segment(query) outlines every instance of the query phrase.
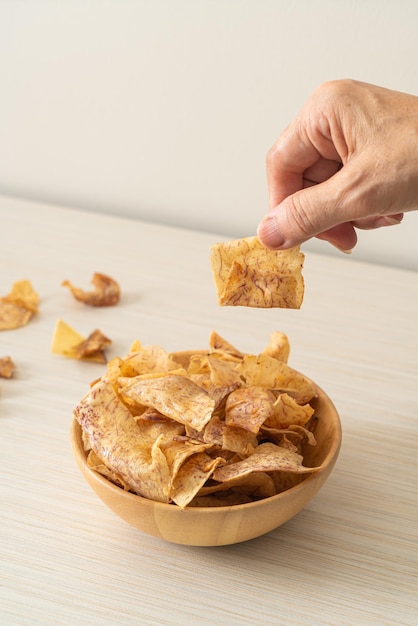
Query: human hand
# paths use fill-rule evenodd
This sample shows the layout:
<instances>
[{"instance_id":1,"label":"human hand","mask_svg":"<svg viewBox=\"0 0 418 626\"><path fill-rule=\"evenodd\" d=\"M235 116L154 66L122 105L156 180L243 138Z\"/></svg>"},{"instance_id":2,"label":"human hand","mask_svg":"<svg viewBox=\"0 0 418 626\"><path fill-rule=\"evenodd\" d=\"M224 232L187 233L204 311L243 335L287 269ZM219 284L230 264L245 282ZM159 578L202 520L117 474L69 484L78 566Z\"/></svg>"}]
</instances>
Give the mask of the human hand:
<instances>
[{"instance_id":1,"label":"human hand","mask_svg":"<svg viewBox=\"0 0 418 626\"><path fill-rule=\"evenodd\" d=\"M357 242L356 228L371 229L400 223L404 213L418 208L418 97L351 80L326 82L315 91L300 113L279 138L267 155L267 175L269 195L269 212L258 226L258 235L264 246L272 248L288 248L299 244L314 236L328 241L343 251L351 250Z\"/></svg>"}]
</instances>

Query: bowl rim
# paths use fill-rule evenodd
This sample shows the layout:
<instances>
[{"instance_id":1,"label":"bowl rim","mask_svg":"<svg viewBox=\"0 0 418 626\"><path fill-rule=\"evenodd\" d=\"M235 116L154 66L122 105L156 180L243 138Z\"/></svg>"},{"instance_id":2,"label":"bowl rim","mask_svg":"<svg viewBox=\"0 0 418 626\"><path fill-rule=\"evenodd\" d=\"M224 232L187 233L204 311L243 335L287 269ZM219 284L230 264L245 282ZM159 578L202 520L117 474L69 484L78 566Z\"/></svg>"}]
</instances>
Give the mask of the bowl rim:
<instances>
[{"instance_id":1,"label":"bowl rim","mask_svg":"<svg viewBox=\"0 0 418 626\"><path fill-rule=\"evenodd\" d=\"M167 503L151 500L142 496L123 489L98 472L88 467L87 462L87 456L84 450L81 435L83 430L74 415L71 423L70 434L71 445L77 464L82 472L88 474L93 480L120 497L124 498L133 503L138 502L144 506L163 511L177 511L187 515L210 514L214 515L218 512L236 511L237 512L259 506L263 503L270 503L280 500L285 500L305 488L308 483L315 482L324 471L332 469L338 457L342 441L342 429L340 417L333 402L321 387L311 380L315 387L318 397L328 403L333 414L336 431L323 461L316 472L309 474L298 484L277 494L252 502L212 507L208 506L198 506L181 508L172 503ZM172 354L202 353L202 351L183 351Z\"/></svg>"}]
</instances>

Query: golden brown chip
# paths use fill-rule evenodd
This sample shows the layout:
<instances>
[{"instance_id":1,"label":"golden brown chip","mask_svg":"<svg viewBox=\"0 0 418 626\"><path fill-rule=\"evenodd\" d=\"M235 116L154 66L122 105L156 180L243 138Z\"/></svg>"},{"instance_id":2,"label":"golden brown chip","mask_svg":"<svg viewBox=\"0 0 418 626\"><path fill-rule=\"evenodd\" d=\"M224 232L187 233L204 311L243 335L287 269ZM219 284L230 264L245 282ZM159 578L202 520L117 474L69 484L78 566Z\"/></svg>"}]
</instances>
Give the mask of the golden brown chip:
<instances>
[{"instance_id":1,"label":"golden brown chip","mask_svg":"<svg viewBox=\"0 0 418 626\"><path fill-rule=\"evenodd\" d=\"M264 247L256 237L250 237L212 245L211 264L219 304L223 306L241 306L267 308L277 307L286 308L300 308L303 300L304 292L304 283L302 275L304 255L298 246L287 250L271 250Z\"/></svg>"},{"instance_id":2,"label":"golden brown chip","mask_svg":"<svg viewBox=\"0 0 418 626\"><path fill-rule=\"evenodd\" d=\"M309 402L316 394L315 386L311 381L298 372L294 370L285 363L261 353L260 355L246 355L242 361L236 368L249 386L260 386L279 391L283 391L295 398L298 403L303 404Z\"/></svg>"},{"instance_id":3,"label":"golden brown chip","mask_svg":"<svg viewBox=\"0 0 418 626\"><path fill-rule=\"evenodd\" d=\"M217 333L216 331L212 331L209 340L209 346L212 351L219 351L235 357L241 358L245 355L241 352Z\"/></svg>"},{"instance_id":4,"label":"golden brown chip","mask_svg":"<svg viewBox=\"0 0 418 626\"><path fill-rule=\"evenodd\" d=\"M100 273L95 273L92 278L91 282L95 289L89 292L75 286L68 280L64 280L61 285L68 287L75 299L87 305L97 307L111 306L117 304L120 298L120 289L119 285L115 280L108 276Z\"/></svg>"},{"instance_id":5,"label":"golden brown chip","mask_svg":"<svg viewBox=\"0 0 418 626\"><path fill-rule=\"evenodd\" d=\"M83 341L76 346L75 349L76 358L82 359L92 357L90 358L98 359L98 362L106 362L106 358L103 350L111 344L111 340L104 335L100 330L96 329Z\"/></svg>"},{"instance_id":6,"label":"golden brown chip","mask_svg":"<svg viewBox=\"0 0 418 626\"><path fill-rule=\"evenodd\" d=\"M9 330L19 328L27 324L31 317L38 312L39 297L28 280L22 280L14 283L9 294L0 299L0 330Z\"/></svg>"},{"instance_id":7,"label":"golden brown chip","mask_svg":"<svg viewBox=\"0 0 418 626\"><path fill-rule=\"evenodd\" d=\"M96 330L91 333L87 339L82 336L70 326L62 320L58 320L55 327L51 350L52 353L61 355L69 358L82 360L99 363L106 363L106 357L104 353L104 348L108 346L111 342L101 331Z\"/></svg>"},{"instance_id":8,"label":"golden brown chip","mask_svg":"<svg viewBox=\"0 0 418 626\"><path fill-rule=\"evenodd\" d=\"M194 455L184 462L174 478L170 495L173 502L182 508L186 507L200 490L204 483L208 480L219 465L223 463L223 459L219 458L213 459L204 452L201 452Z\"/></svg>"},{"instance_id":9,"label":"golden brown chip","mask_svg":"<svg viewBox=\"0 0 418 626\"><path fill-rule=\"evenodd\" d=\"M216 492L219 496L222 491L232 490L236 493L246 494L251 497L251 500L270 497L276 493L274 481L270 475L264 472L256 472L244 476L240 476L219 484L213 480L212 484L202 487L197 496L204 496Z\"/></svg>"},{"instance_id":10,"label":"golden brown chip","mask_svg":"<svg viewBox=\"0 0 418 626\"><path fill-rule=\"evenodd\" d=\"M261 471L266 472L281 471L293 473L312 473L318 470L318 468L310 468L302 466L303 456L269 442L266 442L259 445L253 454L239 462L221 467L216 470L213 476L214 480L221 482L244 476L253 472L257 472Z\"/></svg>"},{"instance_id":11,"label":"golden brown chip","mask_svg":"<svg viewBox=\"0 0 418 626\"><path fill-rule=\"evenodd\" d=\"M139 342L130 348L132 349L124 361L137 373L134 375L140 375L144 374L168 372L179 368L179 363L174 360L165 349L158 345L150 345L142 346ZM131 348L136 348L135 351Z\"/></svg>"},{"instance_id":12,"label":"golden brown chip","mask_svg":"<svg viewBox=\"0 0 418 626\"><path fill-rule=\"evenodd\" d=\"M287 337L283 332L275 331L271 336L268 346L263 350L262 354L269 356L285 363L287 363L289 358L290 350L290 346L289 341Z\"/></svg>"},{"instance_id":13,"label":"golden brown chip","mask_svg":"<svg viewBox=\"0 0 418 626\"><path fill-rule=\"evenodd\" d=\"M6 378L10 379L12 377L16 367L13 361L10 356L6 356L4 357L0 357L0 377Z\"/></svg>"},{"instance_id":14,"label":"golden brown chip","mask_svg":"<svg viewBox=\"0 0 418 626\"><path fill-rule=\"evenodd\" d=\"M130 485L118 474L107 467L99 457L93 450L90 450L87 457L87 466L91 469L101 474L109 480L126 491L130 491L131 489Z\"/></svg>"},{"instance_id":15,"label":"golden brown chip","mask_svg":"<svg viewBox=\"0 0 418 626\"><path fill-rule=\"evenodd\" d=\"M203 440L208 443L219 446L223 450L236 453L242 458L253 453L258 444L257 437L250 430L227 424L219 416L215 414L206 425L203 434Z\"/></svg>"},{"instance_id":16,"label":"golden brown chip","mask_svg":"<svg viewBox=\"0 0 418 626\"><path fill-rule=\"evenodd\" d=\"M75 409L74 414L83 429L88 432L90 445L94 451L110 470L114 472L127 482L136 493L147 498L163 502L168 502L171 485L169 470L166 458L160 448L162 440L161 436L154 440L145 437L129 411L119 399L108 380L104 376L90 391Z\"/></svg>"},{"instance_id":17,"label":"golden brown chip","mask_svg":"<svg viewBox=\"0 0 418 626\"><path fill-rule=\"evenodd\" d=\"M127 382L121 389L121 394L145 406L154 408L164 415L180 423L189 425L198 430L202 430L211 417L215 404L214 400L209 396L207 392L186 377L175 374L168 374L164 376L149 378L136 377ZM121 384L126 382L122 379Z\"/></svg>"},{"instance_id":18,"label":"golden brown chip","mask_svg":"<svg viewBox=\"0 0 418 626\"><path fill-rule=\"evenodd\" d=\"M309 404L301 405L297 403L295 399L285 393L278 396L273 405L273 411L265 421L265 425L275 428L286 428L292 425L305 425L314 413L314 409Z\"/></svg>"},{"instance_id":19,"label":"golden brown chip","mask_svg":"<svg viewBox=\"0 0 418 626\"><path fill-rule=\"evenodd\" d=\"M238 426L255 434L259 432L260 426L269 418L274 414L274 406L276 399L273 393L268 389L261 387L251 386L232 391L227 398L225 408L225 424Z\"/></svg>"}]
</instances>

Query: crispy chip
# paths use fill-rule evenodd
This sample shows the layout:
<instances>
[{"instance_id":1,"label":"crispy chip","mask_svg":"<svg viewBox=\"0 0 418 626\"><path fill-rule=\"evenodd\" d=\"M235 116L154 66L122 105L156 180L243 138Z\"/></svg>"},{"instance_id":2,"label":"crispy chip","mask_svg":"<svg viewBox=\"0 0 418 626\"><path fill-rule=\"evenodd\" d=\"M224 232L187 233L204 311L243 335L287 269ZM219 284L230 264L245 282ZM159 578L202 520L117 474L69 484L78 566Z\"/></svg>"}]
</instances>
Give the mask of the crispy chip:
<instances>
[{"instance_id":1,"label":"crispy chip","mask_svg":"<svg viewBox=\"0 0 418 626\"><path fill-rule=\"evenodd\" d=\"M73 412L81 427L89 466L122 488L155 500L172 503L182 508L189 506L224 506L252 501L270 496L292 486L319 468L303 466L303 456L307 446L315 445L314 426L318 418L308 401L317 394L313 383L287 365L288 341L283 333L273 333L267 350L258 355L245 355L216 334L212 332L209 352L171 355L159 346L144 346L136 340L126 358L114 358L108 363L106 374L94 384ZM70 351L75 349L72 336Z\"/></svg>"},{"instance_id":2,"label":"crispy chip","mask_svg":"<svg viewBox=\"0 0 418 626\"><path fill-rule=\"evenodd\" d=\"M264 471L262 472L283 471L293 473L311 473L318 468L309 468L302 465L303 460L302 456L287 449L276 445L270 442L266 442L259 445L253 454L239 462L222 467L216 470L213 477L217 481L222 482L247 475L253 472Z\"/></svg>"},{"instance_id":3,"label":"crispy chip","mask_svg":"<svg viewBox=\"0 0 418 626\"><path fill-rule=\"evenodd\" d=\"M243 377L248 385L267 387L268 389L280 390L295 398L300 403L306 403L316 396L315 387L311 381L298 372L294 370L285 363L261 353L260 355L246 355L237 367L237 369Z\"/></svg>"},{"instance_id":4,"label":"crispy chip","mask_svg":"<svg viewBox=\"0 0 418 626\"><path fill-rule=\"evenodd\" d=\"M314 409L308 404L301 405L296 402L296 400L286 393L283 393L278 396L273 406L273 411L265 421L265 425L277 428L285 428L291 425L305 425L314 413Z\"/></svg>"},{"instance_id":5,"label":"crispy chip","mask_svg":"<svg viewBox=\"0 0 418 626\"><path fill-rule=\"evenodd\" d=\"M219 351L230 355L233 357L243 358L244 354L227 341L216 332L212 330L209 340L209 346L212 351Z\"/></svg>"},{"instance_id":6,"label":"crispy chip","mask_svg":"<svg viewBox=\"0 0 418 626\"><path fill-rule=\"evenodd\" d=\"M171 494L171 500L182 508L186 507L195 496L203 485L210 477L216 469L224 461L220 458L213 459L205 453L201 452L188 459L181 467L174 478Z\"/></svg>"},{"instance_id":7,"label":"crispy chip","mask_svg":"<svg viewBox=\"0 0 418 626\"><path fill-rule=\"evenodd\" d=\"M132 399L145 406L154 408L164 415L183 424L187 424L200 431L210 419L215 403L210 397L207 392L188 379L183 376L168 374L167 375L153 378L145 378L137 377L129 381L127 385L121 388L122 395ZM125 382L122 378L121 383Z\"/></svg>"},{"instance_id":8,"label":"crispy chip","mask_svg":"<svg viewBox=\"0 0 418 626\"><path fill-rule=\"evenodd\" d=\"M264 247L256 237L250 237L212 245L211 264L219 304L223 306L241 306L267 308L277 307L286 308L300 308L303 300L304 292L304 283L302 275L304 256L299 247L295 247L287 250L271 250Z\"/></svg>"},{"instance_id":9,"label":"crispy chip","mask_svg":"<svg viewBox=\"0 0 418 626\"><path fill-rule=\"evenodd\" d=\"M121 488L128 491L131 489L130 485L116 472L110 469L106 465L92 449L87 456L87 466L91 469L101 474Z\"/></svg>"},{"instance_id":10,"label":"crispy chip","mask_svg":"<svg viewBox=\"0 0 418 626\"><path fill-rule=\"evenodd\" d=\"M225 409L225 424L238 426L255 434L259 432L260 426L274 414L274 406L276 398L270 390L262 387L250 386L252 387L243 388L232 391L227 398Z\"/></svg>"},{"instance_id":11,"label":"crispy chip","mask_svg":"<svg viewBox=\"0 0 418 626\"><path fill-rule=\"evenodd\" d=\"M73 285L69 280L65 280L62 282L62 286L68 287L75 299L87 305L97 307L111 306L117 304L120 298L120 288L118 283L110 277L100 273L95 273L92 278L91 282L94 286L94 290L87 292Z\"/></svg>"},{"instance_id":12,"label":"crispy chip","mask_svg":"<svg viewBox=\"0 0 418 626\"><path fill-rule=\"evenodd\" d=\"M103 352L105 348L111 344L111 340L104 335L100 330L96 329L83 341L75 347L76 358L82 359L91 357L95 359L98 358L98 362L107 362Z\"/></svg>"},{"instance_id":13,"label":"crispy chip","mask_svg":"<svg viewBox=\"0 0 418 626\"><path fill-rule=\"evenodd\" d=\"M27 324L31 317L38 312L39 296L33 289L29 280L22 280L14 283L9 294L0 299L0 330L9 330L19 328Z\"/></svg>"},{"instance_id":14,"label":"crispy chip","mask_svg":"<svg viewBox=\"0 0 418 626\"><path fill-rule=\"evenodd\" d=\"M11 357L10 356L6 356L4 357L0 357L0 377L6 378L10 379L12 377L16 367Z\"/></svg>"},{"instance_id":15,"label":"crispy chip","mask_svg":"<svg viewBox=\"0 0 418 626\"><path fill-rule=\"evenodd\" d=\"M271 336L268 346L264 349L262 353L267 356L269 356L285 363L287 363L289 358L290 350L290 346L289 341L287 337L283 332L275 331Z\"/></svg>"},{"instance_id":16,"label":"crispy chip","mask_svg":"<svg viewBox=\"0 0 418 626\"><path fill-rule=\"evenodd\" d=\"M76 359L99 363L106 363L106 357L103 350L112 342L101 331L97 330L93 331L86 340L75 330L62 320L58 320L55 329L51 349L51 353L62 355L68 358Z\"/></svg>"},{"instance_id":17,"label":"crispy chip","mask_svg":"<svg viewBox=\"0 0 418 626\"><path fill-rule=\"evenodd\" d=\"M161 442L161 436L154 440L145 437L127 408L122 403L107 380L104 378L90 389L90 391L75 409L74 415L84 429L88 431L91 447L108 468L120 476L128 483L135 492L147 498L163 502L168 502L171 482L168 465L164 455L160 448ZM117 424L117 436L114 430Z\"/></svg>"},{"instance_id":18,"label":"crispy chip","mask_svg":"<svg viewBox=\"0 0 418 626\"><path fill-rule=\"evenodd\" d=\"M210 485L202 487L197 496L205 496L214 493L220 495L222 491L232 490L236 493L246 494L247 496L251 496L251 500L269 497L276 494L275 484L273 478L268 474L264 472L254 472L254 473L229 480L222 483L215 483L215 481Z\"/></svg>"},{"instance_id":19,"label":"crispy chip","mask_svg":"<svg viewBox=\"0 0 418 626\"><path fill-rule=\"evenodd\" d=\"M253 453L258 444L257 437L248 429L244 429L233 425L229 425L216 414L210 419L203 432L203 439L204 441L218 446L224 450L236 453L242 457L246 456Z\"/></svg>"}]
</instances>

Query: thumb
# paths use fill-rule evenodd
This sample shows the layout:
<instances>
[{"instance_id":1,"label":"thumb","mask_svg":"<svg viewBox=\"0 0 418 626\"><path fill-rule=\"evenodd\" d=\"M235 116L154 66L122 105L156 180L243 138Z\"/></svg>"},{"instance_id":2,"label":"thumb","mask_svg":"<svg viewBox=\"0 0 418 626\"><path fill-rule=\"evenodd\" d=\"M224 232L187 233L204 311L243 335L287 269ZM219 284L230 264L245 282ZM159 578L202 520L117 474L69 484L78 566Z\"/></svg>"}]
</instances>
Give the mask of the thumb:
<instances>
[{"instance_id":1,"label":"thumb","mask_svg":"<svg viewBox=\"0 0 418 626\"><path fill-rule=\"evenodd\" d=\"M262 244L269 248L280 249L289 248L300 244L315 236L325 239L337 247L345 251L350 250L356 243L357 237L349 217L345 217L349 212L345 206L348 197L340 192L343 187L341 178L342 170L325 182L301 190L289 196L267 214L258 226L257 234Z\"/></svg>"}]
</instances>

